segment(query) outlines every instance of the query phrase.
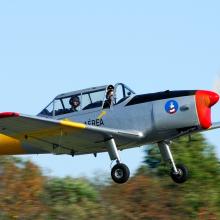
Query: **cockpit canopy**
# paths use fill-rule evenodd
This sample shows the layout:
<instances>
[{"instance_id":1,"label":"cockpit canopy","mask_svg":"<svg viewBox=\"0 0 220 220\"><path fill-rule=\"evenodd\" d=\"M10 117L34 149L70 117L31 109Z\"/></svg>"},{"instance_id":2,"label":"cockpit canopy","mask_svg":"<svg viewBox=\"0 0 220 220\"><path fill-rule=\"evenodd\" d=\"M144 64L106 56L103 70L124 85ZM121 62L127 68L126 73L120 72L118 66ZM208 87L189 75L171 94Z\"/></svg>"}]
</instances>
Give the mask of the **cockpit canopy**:
<instances>
[{"instance_id":1,"label":"cockpit canopy","mask_svg":"<svg viewBox=\"0 0 220 220\"><path fill-rule=\"evenodd\" d=\"M110 85L109 85L98 87L91 88L77 91L63 94L59 95L45 108L38 114L39 116L48 117L53 117L71 113L76 112L88 110L90 109L103 108L106 98L108 88L112 88L114 93L113 94L113 101L112 105L116 105L125 101L130 96L135 94L131 89L122 83L119 83L114 86ZM76 103L78 100L78 104ZM72 106L75 105L74 107Z\"/></svg>"}]
</instances>

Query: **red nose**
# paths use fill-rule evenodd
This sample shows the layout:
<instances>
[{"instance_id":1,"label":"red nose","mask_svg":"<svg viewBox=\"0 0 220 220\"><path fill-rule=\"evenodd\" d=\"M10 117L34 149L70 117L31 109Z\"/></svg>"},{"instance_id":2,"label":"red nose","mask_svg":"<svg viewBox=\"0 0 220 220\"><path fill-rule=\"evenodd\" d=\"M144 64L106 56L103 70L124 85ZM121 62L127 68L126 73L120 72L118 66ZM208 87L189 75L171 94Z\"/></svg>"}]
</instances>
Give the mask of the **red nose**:
<instances>
[{"instance_id":1,"label":"red nose","mask_svg":"<svg viewBox=\"0 0 220 220\"><path fill-rule=\"evenodd\" d=\"M207 129L212 125L211 120L211 107L216 104L219 100L219 96L217 93L210 91L198 90L196 93L196 103L198 115L199 120L202 128Z\"/></svg>"},{"instance_id":2,"label":"red nose","mask_svg":"<svg viewBox=\"0 0 220 220\"><path fill-rule=\"evenodd\" d=\"M217 93L209 91L206 91L206 92L209 97L210 103L209 107L211 107L216 104L219 100L219 95Z\"/></svg>"}]
</instances>

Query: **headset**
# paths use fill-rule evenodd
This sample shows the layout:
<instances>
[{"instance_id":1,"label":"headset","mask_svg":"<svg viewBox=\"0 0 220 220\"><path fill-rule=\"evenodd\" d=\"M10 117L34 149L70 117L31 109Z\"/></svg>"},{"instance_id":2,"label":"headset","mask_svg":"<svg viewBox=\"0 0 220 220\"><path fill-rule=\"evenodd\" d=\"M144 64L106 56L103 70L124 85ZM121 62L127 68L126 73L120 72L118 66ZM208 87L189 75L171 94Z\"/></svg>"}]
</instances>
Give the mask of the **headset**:
<instances>
[{"instance_id":1,"label":"headset","mask_svg":"<svg viewBox=\"0 0 220 220\"><path fill-rule=\"evenodd\" d=\"M72 96L69 101L69 103L72 107L74 101L78 101L76 102L80 103L79 99L80 98L76 96Z\"/></svg>"}]
</instances>

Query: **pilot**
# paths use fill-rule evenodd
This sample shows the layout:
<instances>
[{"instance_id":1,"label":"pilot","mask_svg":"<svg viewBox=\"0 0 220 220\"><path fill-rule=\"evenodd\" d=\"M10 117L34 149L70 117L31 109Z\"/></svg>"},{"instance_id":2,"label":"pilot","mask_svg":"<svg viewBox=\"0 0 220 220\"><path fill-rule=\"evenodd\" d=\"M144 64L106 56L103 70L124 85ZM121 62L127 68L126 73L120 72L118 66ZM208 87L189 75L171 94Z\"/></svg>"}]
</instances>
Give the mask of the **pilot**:
<instances>
[{"instance_id":1,"label":"pilot","mask_svg":"<svg viewBox=\"0 0 220 220\"><path fill-rule=\"evenodd\" d=\"M77 109L80 105L80 101L78 96L72 96L69 101L70 106L71 104L70 112L74 112L79 111Z\"/></svg>"},{"instance_id":2,"label":"pilot","mask_svg":"<svg viewBox=\"0 0 220 220\"><path fill-rule=\"evenodd\" d=\"M103 108L110 108L113 102L114 90L114 86L110 85L109 85L107 89L106 98Z\"/></svg>"}]
</instances>

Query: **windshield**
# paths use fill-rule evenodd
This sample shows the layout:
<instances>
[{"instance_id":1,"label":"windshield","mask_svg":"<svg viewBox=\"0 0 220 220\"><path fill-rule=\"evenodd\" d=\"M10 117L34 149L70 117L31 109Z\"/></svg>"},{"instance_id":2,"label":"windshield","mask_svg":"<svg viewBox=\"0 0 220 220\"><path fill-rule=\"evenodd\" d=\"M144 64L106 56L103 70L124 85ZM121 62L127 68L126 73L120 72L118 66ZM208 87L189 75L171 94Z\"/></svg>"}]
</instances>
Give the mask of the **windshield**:
<instances>
[{"instance_id":1,"label":"windshield","mask_svg":"<svg viewBox=\"0 0 220 220\"><path fill-rule=\"evenodd\" d=\"M124 101L129 97L134 94L135 94L130 88L125 85L121 83L117 84L115 86L115 96L114 98L115 104L118 104Z\"/></svg>"}]
</instances>

